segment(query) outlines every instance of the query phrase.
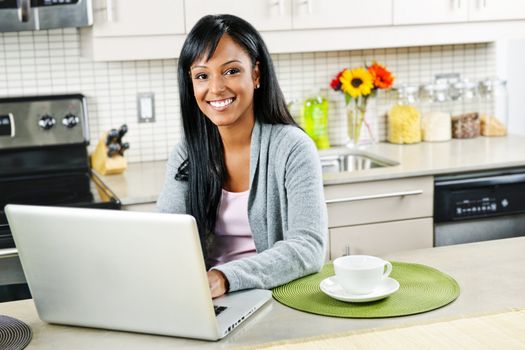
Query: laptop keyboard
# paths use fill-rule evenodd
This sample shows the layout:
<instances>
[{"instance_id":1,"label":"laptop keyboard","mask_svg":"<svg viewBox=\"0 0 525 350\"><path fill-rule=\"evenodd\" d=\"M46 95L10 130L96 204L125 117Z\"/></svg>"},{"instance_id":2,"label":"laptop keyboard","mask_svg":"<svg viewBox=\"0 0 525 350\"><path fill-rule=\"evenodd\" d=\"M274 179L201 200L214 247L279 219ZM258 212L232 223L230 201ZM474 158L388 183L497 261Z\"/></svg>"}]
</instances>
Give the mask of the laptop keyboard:
<instances>
[{"instance_id":1,"label":"laptop keyboard","mask_svg":"<svg viewBox=\"0 0 525 350\"><path fill-rule=\"evenodd\" d=\"M218 306L214 305L214 307L215 315L217 316L228 307L222 306Z\"/></svg>"}]
</instances>

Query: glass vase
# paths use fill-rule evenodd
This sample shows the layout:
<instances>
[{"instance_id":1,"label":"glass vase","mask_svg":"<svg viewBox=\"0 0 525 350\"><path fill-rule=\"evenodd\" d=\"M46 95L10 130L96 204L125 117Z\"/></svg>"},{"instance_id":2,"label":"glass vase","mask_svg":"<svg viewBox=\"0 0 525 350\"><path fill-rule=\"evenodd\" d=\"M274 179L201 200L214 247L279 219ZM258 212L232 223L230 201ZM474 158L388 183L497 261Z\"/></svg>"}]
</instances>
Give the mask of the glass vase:
<instances>
[{"instance_id":1,"label":"glass vase","mask_svg":"<svg viewBox=\"0 0 525 350\"><path fill-rule=\"evenodd\" d=\"M370 98L358 97L360 98L352 98L347 105L347 126L348 138L347 147L356 148L365 143L374 143L374 137L371 123L370 122L371 118L367 117L370 111L368 107L373 107L374 104Z\"/></svg>"}]
</instances>

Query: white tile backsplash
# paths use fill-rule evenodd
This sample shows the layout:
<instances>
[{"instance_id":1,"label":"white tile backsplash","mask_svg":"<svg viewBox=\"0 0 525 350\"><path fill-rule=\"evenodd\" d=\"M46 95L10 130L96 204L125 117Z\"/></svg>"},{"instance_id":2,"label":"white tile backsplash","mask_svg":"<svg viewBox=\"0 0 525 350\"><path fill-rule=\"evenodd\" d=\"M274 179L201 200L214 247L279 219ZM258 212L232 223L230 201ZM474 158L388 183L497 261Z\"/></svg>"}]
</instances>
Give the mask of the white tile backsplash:
<instances>
[{"instance_id":1,"label":"white tile backsplash","mask_svg":"<svg viewBox=\"0 0 525 350\"><path fill-rule=\"evenodd\" d=\"M87 96L91 145L92 150L102 132L126 123L130 129L126 139L132 145L126 156L130 162L158 160L166 159L170 151L180 138L181 128L176 68L177 60L173 59L142 61L108 62L95 62L80 55L79 32L75 29L58 29L35 32L0 33L0 97L71 93L79 92ZM392 71L396 77L396 83L421 83L431 81L435 74L457 72L472 79L479 79L496 74L496 57L493 43L472 44L327 52L282 54L272 55L282 90L287 100L299 103L309 94L324 88L328 89L330 80L341 68L361 66L375 59ZM346 143L346 126L343 95L327 90L330 105L329 134L333 146ZM137 123L137 93L151 92L155 94L156 123L142 124ZM381 141L385 139L385 115L390 103L383 95L377 99L378 118L369 121Z\"/></svg>"}]
</instances>

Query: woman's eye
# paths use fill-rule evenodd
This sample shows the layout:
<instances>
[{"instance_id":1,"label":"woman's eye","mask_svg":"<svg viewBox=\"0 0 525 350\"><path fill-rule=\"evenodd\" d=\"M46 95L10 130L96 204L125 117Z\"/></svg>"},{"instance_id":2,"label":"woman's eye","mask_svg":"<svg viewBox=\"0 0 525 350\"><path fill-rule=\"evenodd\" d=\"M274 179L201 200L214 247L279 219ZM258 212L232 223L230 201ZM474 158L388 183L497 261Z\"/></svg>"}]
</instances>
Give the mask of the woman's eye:
<instances>
[{"instance_id":1,"label":"woman's eye","mask_svg":"<svg viewBox=\"0 0 525 350\"><path fill-rule=\"evenodd\" d=\"M240 72L240 70L236 68L231 68L225 71L226 76L227 75L231 75L236 74Z\"/></svg>"},{"instance_id":2,"label":"woman's eye","mask_svg":"<svg viewBox=\"0 0 525 350\"><path fill-rule=\"evenodd\" d=\"M207 79L207 74L203 73L198 73L200 74L196 74L194 77L194 79L201 80Z\"/></svg>"}]
</instances>

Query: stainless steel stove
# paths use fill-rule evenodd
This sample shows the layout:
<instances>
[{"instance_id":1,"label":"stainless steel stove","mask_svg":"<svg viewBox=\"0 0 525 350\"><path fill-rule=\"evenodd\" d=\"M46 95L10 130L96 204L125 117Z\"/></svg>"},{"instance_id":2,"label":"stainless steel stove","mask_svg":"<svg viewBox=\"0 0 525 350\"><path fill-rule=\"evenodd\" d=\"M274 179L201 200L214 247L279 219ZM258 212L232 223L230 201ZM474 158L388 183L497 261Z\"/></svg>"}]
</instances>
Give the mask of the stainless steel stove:
<instances>
[{"instance_id":1,"label":"stainless steel stove","mask_svg":"<svg viewBox=\"0 0 525 350\"><path fill-rule=\"evenodd\" d=\"M44 205L120 209L121 205L119 200L90 169L87 147L89 141L88 134L87 112L85 96L78 94L70 95L38 96L0 99L0 302L30 297L26 284L20 269L15 247L4 211L5 205L10 203Z\"/></svg>"}]
</instances>

